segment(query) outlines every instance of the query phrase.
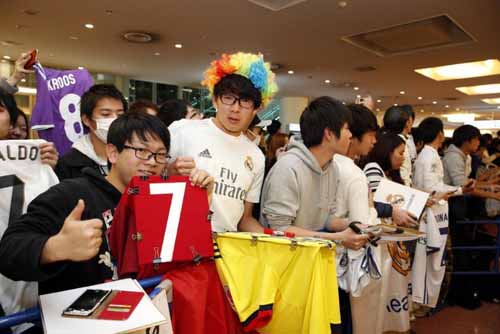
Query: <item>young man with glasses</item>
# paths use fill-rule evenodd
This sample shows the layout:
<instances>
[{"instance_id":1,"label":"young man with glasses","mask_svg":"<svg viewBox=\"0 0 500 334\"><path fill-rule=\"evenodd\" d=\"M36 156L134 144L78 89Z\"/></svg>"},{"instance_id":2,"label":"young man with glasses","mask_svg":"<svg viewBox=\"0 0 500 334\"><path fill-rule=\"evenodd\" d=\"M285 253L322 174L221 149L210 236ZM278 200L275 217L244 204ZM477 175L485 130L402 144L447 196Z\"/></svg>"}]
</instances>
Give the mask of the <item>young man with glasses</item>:
<instances>
[{"instance_id":1,"label":"young man with glasses","mask_svg":"<svg viewBox=\"0 0 500 334\"><path fill-rule=\"evenodd\" d=\"M245 132L256 114L268 104L277 90L269 63L264 63L262 55L240 53L228 55L224 54L219 60L214 61L206 72L203 83L212 93L212 101L217 111L215 118L194 121L174 123L169 127L172 138L171 154L174 160L169 169L169 173L185 174L195 167L206 170L215 180L211 209L214 213L212 220L212 229L217 232L230 231L262 231L262 227L252 216L253 204L259 202L261 187L264 175L265 159L260 149L246 137Z\"/></svg>"},{"instance_id":2,"label":"young man with glasses","mask_svg":"<svg viewBox=\"0 0 500 334\"><path fill-rule=\"evenodd\" d=\"M104 282L114 277L114 271L105 234L112 221L114 210L118 203L122 193L133 176L148 176L160 174L168 160L169 138L168 130L156 117L143 113L128 113L118 118L110 127L106 146L107 158L111 165L109 174L105 177L93 168L84 168L82 177L65 180L34 199L28 207L27 213L9 225L0 244L0 273L14 280L39 281L39 294L80 287ZM212 180L205 172L195 170L191 176L191 183L206 187Z\"/></svg>"}]
</instances>

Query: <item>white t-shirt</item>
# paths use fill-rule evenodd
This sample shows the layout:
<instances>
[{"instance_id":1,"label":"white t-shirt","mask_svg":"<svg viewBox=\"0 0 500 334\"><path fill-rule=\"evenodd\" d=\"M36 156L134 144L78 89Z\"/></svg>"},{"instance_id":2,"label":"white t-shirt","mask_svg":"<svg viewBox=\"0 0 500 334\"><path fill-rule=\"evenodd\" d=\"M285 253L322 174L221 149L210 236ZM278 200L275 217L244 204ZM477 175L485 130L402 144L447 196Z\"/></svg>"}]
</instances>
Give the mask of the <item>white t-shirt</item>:
<instances>
[{"instance_id":1,"label":"white t-shirt","mask_svg":"<svg viewBox=\"0 0 500 334\"><path fill-rule=\"evenodd\" d=\"M265 159L260 149L243 134L237 137L225 133L215 125L213 119L205 119L203 120L195 120L174 122L169 128L171 136L171 148L169 153L172 157L172 161L181 156L189 156L195 160L196 168L207 171L215 180L214 191L211 205L211 209L214 213L212 220L212 228L214 232L236 231L244 210L244 202L259 203L264 174Z\"/></svg>"},{"instance_id":2,"label":"white t-shirt","mask_svg":"<svg viewBox=\"0 0 500 334\"><path fill-rule=\"evenodd\" d=\"M444 171L441 159L436 149L426 144L415 161L413 181L414 187L427 192L435 191L440 193L443 192L456 191L456 195L461 194L461 188L447 185L444 182Z\"/></svg>"},{"instance_id":3,"label":"white t-shirt","mask_svg":"<svg viewBox=\"0 0 500 334\"><path fill-rule=\"evenodd\" d=\"M404 135L401 134L399 135L405 142L404 161L400 168L400 174L406 186L412 186L412 160L408 140Z\"/></svg>"},{"instance_id":4,"label":"white t-shirt","mask_svg":"<svg viewBox=\"0 0 500 334\"><path fill-rule=\"evenodd\" d=\"M59 182L57 177L50 166L41 163L39 146L45 140L0 140L0 238L7 228L10 214L14 219L25 213L28 205L38 195ZM7 315L37 305L37 284L33 282L13 281L0 274L0 303Z\"/></svg>"}]
</instances>

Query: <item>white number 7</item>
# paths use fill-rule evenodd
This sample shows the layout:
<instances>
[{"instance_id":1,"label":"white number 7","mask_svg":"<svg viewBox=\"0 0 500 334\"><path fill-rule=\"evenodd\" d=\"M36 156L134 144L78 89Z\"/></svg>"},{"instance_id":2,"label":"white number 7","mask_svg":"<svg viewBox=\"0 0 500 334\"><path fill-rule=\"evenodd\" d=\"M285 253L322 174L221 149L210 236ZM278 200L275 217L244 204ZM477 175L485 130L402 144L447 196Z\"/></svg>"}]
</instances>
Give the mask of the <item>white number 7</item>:
<instances>
[{"instance_id":1,"label":"white number 7","mask_svg":"<svg viewBox=\"0 0 500 334\"><path fill-rule=\"evenodd\" d=\"M174 183L154 183L150 184L150 195L168 194L172 194L172 198L169 212L163 241L161 249L160 258L160 262L168 262L172 261L173 254L175 246L176 238L179 225L181 212L185 193L186 183L182 182L178 182Z\"/></svg>"}]
</instances>

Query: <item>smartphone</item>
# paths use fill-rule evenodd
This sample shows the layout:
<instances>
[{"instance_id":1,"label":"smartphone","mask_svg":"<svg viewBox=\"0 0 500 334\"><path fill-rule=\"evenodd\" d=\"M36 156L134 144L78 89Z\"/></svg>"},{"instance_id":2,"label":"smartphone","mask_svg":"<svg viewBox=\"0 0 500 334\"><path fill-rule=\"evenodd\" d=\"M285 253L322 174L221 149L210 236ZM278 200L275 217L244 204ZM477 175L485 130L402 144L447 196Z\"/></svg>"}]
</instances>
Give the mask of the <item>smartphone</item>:
<instances>
[{"instance_id":1,"label":"smartphone","mask_svg":"<svg viewBox=\"0 0 500 334\"><path fill-rule=\"evenodd\" d=\"M39 49L33 49L30 53L30 57L28 61L24 66L25 69L30 70L32 69L37 60L38 50Z\"/></svg>"},{"instance_id":2,"label":"smartphone","mask_svg":"<svg viewBox=\"0 0 500 334\"><path fill-rule=\"evenodd\" d=\"M87 289L84 293L77 298L72 304L63 311L62 315L69 316L80 316L84 317L89 316L101 305L106 298L111 292L111 290Z\"/></svg>"}]
</instances>

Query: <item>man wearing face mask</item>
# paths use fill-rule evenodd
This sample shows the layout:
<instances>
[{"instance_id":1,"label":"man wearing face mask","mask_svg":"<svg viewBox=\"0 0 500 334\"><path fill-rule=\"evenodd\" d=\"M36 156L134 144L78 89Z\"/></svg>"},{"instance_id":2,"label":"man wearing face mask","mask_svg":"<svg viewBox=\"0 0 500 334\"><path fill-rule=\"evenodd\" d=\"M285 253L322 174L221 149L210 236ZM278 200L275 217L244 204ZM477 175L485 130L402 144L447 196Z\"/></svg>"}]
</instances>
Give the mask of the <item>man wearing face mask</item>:
<instances>
[{"instance_id":1,"label":"man wearing face mask","mask_svg":"<svg viewBox=\"0 0 500 334\"><path fill-rule=\"evenodd\" d=\"M116 118L127 110L127 103L123 95L114 85L100 84L93 86L81 97L80 108L82 122L88 133L74 143L71 150L59 160L55 168L55 171L60 180L82 176L81 170L86 167L91 167L95 169L104 176L108 174L108 169L106 151L107 136L110 125Z\"/></svg>"}]
</instances>

